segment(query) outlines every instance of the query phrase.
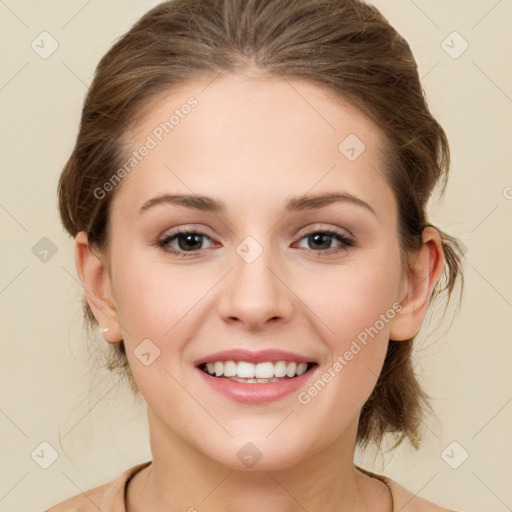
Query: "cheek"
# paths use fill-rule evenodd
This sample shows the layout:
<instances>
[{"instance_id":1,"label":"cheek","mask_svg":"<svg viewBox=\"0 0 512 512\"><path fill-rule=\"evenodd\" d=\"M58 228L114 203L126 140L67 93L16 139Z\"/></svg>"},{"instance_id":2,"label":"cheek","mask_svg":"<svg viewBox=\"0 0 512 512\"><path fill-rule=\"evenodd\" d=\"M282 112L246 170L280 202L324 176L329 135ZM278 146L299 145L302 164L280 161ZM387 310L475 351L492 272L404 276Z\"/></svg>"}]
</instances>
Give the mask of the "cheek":
<instances>
[{"instance_id":1,"label":"cheek","mask_svg":"<svg viewBox=\"0 0 512 512\"><path fill-rule=\"evenodd\" d=\"M180 409L182 401L172 399L183 394L181 388L172 377L179 372L177 368L188 343L192 337L197 326L196 322L190 322L199 309L195 308L211 287L213 281L196 267L184 265L169 265L151 260L147 253L139 252L125 248L112 257L113 279L118 317L121 323L128 361L138 387L148 404L156 410L179 410L180 417L185 417L188 411ZM167 393L156 393L155 390L167 389ZM146 361L143 354L150 352ZM184 403L189 404L185 398Z\"/></svg>"},{"instance_id":2,"label":"cheek","mask_svg":"<svg viewBox=\"0 0 512 512\"><path fill-rule=\"evenodd\" d=\"M400 272L400 264L398 248L390 247L388 252L381 252L379 257L372 257L339 267L336 272L331 271L315 276L315 284L306 295L306 282L302 283L303 296L307 305L320 320L316 323L324 334L324 339L330 359L324 363L318 378L322 381L313 389L305 390L304 402L316 395L323 395L326 403L336 403L346 411L355 411L361 407L372 391L383 364L388 345L390 324L401 307L396 301Z\"/></svg>"},{"instance_id":3,"label":"cheek","mask_svg":"<svg viewBox=\"0 0 512 512\"><path fill-rule=\"evenodd\" d=\"M112 265L116 270L113 276L114 290L118 315L128 338L134 343L138 337L161 340L168 336L172 336L173 331L180 321L201 299L211 286L209 279L193 265L167 265L161 262L154 261L142 252L128 251L116 260L113 258Z\"/></svg>"},{"instance_id":4,"label":"cheek","mask_svg":"<svg viewBox=\"0 0 512 512\"><path fill-rule=\"evenodd\" d=\"M377 328L386 336L389 329L389 321L383 325L379 320L385 315L394 317L393 305L397 299L400 274L400 263L398 249L394 250L391 246L389 251L350 261L333 269L322 269L315 273L314 279L305 275L303 279L299 276L294 284L295 289L308 307L318 318L323 325L326 338L330 340L330 344L341 350L346 349L347 341L354 339L377 323Z\"/></svg>"}]
</instances>

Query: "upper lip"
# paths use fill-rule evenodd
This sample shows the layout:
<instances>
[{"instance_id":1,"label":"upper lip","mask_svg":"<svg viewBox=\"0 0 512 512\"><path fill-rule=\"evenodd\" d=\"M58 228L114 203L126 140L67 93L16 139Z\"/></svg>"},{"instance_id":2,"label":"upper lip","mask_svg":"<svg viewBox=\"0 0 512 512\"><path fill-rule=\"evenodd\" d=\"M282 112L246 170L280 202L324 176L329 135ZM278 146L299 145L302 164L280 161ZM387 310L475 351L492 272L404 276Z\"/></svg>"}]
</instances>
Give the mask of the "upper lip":
<instances>
[{"instance_id":1,"label":"upper lip","mask_svg":"<svg viewBox=\"0 0 512 512\"><path fill-rule=\"evenodd\" d=\"M233 349L216 352L196 360L194 363L195 366L199 366L205 363L209 363L219 361L242 361L255 363L264 362L275 362L279 361L298 362L298 363L302 362L311 363L315 361L312 358L287 351L272 349L268 349L257 351L252 351L240 348L238 349Z\"/></svg>"}]
</instances>

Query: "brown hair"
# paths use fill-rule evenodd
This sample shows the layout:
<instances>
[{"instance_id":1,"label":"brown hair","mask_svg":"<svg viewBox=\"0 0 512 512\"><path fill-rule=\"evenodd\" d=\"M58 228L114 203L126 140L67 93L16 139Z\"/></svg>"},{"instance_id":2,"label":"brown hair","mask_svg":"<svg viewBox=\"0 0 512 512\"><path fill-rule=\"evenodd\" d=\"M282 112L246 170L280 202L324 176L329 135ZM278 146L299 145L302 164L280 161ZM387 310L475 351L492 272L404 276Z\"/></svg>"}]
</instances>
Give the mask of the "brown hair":
<instances>
[{"instance_id":1,"label":"brown hair","mask_svg":"<svg viewBox=\"0 0 512 512\"><path fill-rule=\"evenodd\" d=\"M429 224L426 217L427 203L438 183L442 194L446 185L449 165L449 148L445 133L429 111L420 82L416 63L409 46L377 9L358 0L173 0L162 3L148 12L115 44L101 60L85 100L76 145L61 175L59 186L59 208L64 227L73 237L80 231L86 231L91 244L105 251L108 247L109 207L117 187L99 200L94 193L112 177L123 161L123 142L130 130L154 102L173 88L193 80L223 73L256 73L260 76L279 77L304 80L328 90L352 104L373 120L386 136L384 159L388 181L394 192L399 208L399 234L403 254L421 245L421 232ZM393 433L398 440L395 446L407 437L415 448L419 446L421 421L429 401L414 373L411 358L414 338L406 341L390 341L382 372L370 397L361 410L357 440L361 446L373 441L379 444L385 432ZM462 286L461 251L455 239L441 231L446 266L431 299L446 291L449 298L460 275ZM138 392L126 358L123 341L113 345L109 369L120 368L129 379L134 393ZM85 313L91 327L96 323L91 311L84 299Z\"/></svg>"}]
</instances>

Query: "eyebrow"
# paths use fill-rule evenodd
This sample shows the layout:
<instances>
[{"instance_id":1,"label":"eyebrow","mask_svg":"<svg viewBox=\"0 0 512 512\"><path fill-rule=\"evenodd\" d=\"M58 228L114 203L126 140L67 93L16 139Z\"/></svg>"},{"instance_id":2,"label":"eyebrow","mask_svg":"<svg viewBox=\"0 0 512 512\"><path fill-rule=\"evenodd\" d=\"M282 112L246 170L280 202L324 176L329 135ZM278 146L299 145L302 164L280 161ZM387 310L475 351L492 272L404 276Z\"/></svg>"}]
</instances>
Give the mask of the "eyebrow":
<instances>
[{"instance_id":1,"label":"eyebrow","mask_svg":"<svg viewBox=\"0 0 512 512\"><path fill-rule=\"evenodd\" d=\"M349 193L334 192L332 193L324 193L312 195L306 195L290 198L286 203L285 210L291 212L322 208L338 202L353 204L362 207L377 216L376 212L368 203L357 197ZM223 213L226 209L224 203L216 199L210 197L198 195L179 195L165 194L153 198L146 201L140 209L139 214L141 214L155 206L163 204L181 206L206 212Z\"/></svg>"}]
</instances>

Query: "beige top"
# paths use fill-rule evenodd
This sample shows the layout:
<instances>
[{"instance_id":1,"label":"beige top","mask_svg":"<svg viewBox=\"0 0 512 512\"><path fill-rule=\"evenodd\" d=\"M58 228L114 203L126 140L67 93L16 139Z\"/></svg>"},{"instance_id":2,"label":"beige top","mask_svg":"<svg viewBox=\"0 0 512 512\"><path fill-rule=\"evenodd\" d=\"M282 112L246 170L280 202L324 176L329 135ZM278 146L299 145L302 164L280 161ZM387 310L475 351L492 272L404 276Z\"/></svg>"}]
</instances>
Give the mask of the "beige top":
<instances>
[{"instance_id":1,"label":"beige top","mask_svg":"<svg viewBox=\"0 0 512 512\"><path fill-rule=\"evenodd\" d=\"M136 473L149 465L151 460L134 466L126 470L110 482L91 489L66 500L45 511L46 512L99 512L126 512L125 491L128 482ZM389 478L364 470L362 471L387 483L392 492L394 501L394 510L402 512L454 512L436 505L422 498L416 496Z\"/></svg>"}]
</instances>

